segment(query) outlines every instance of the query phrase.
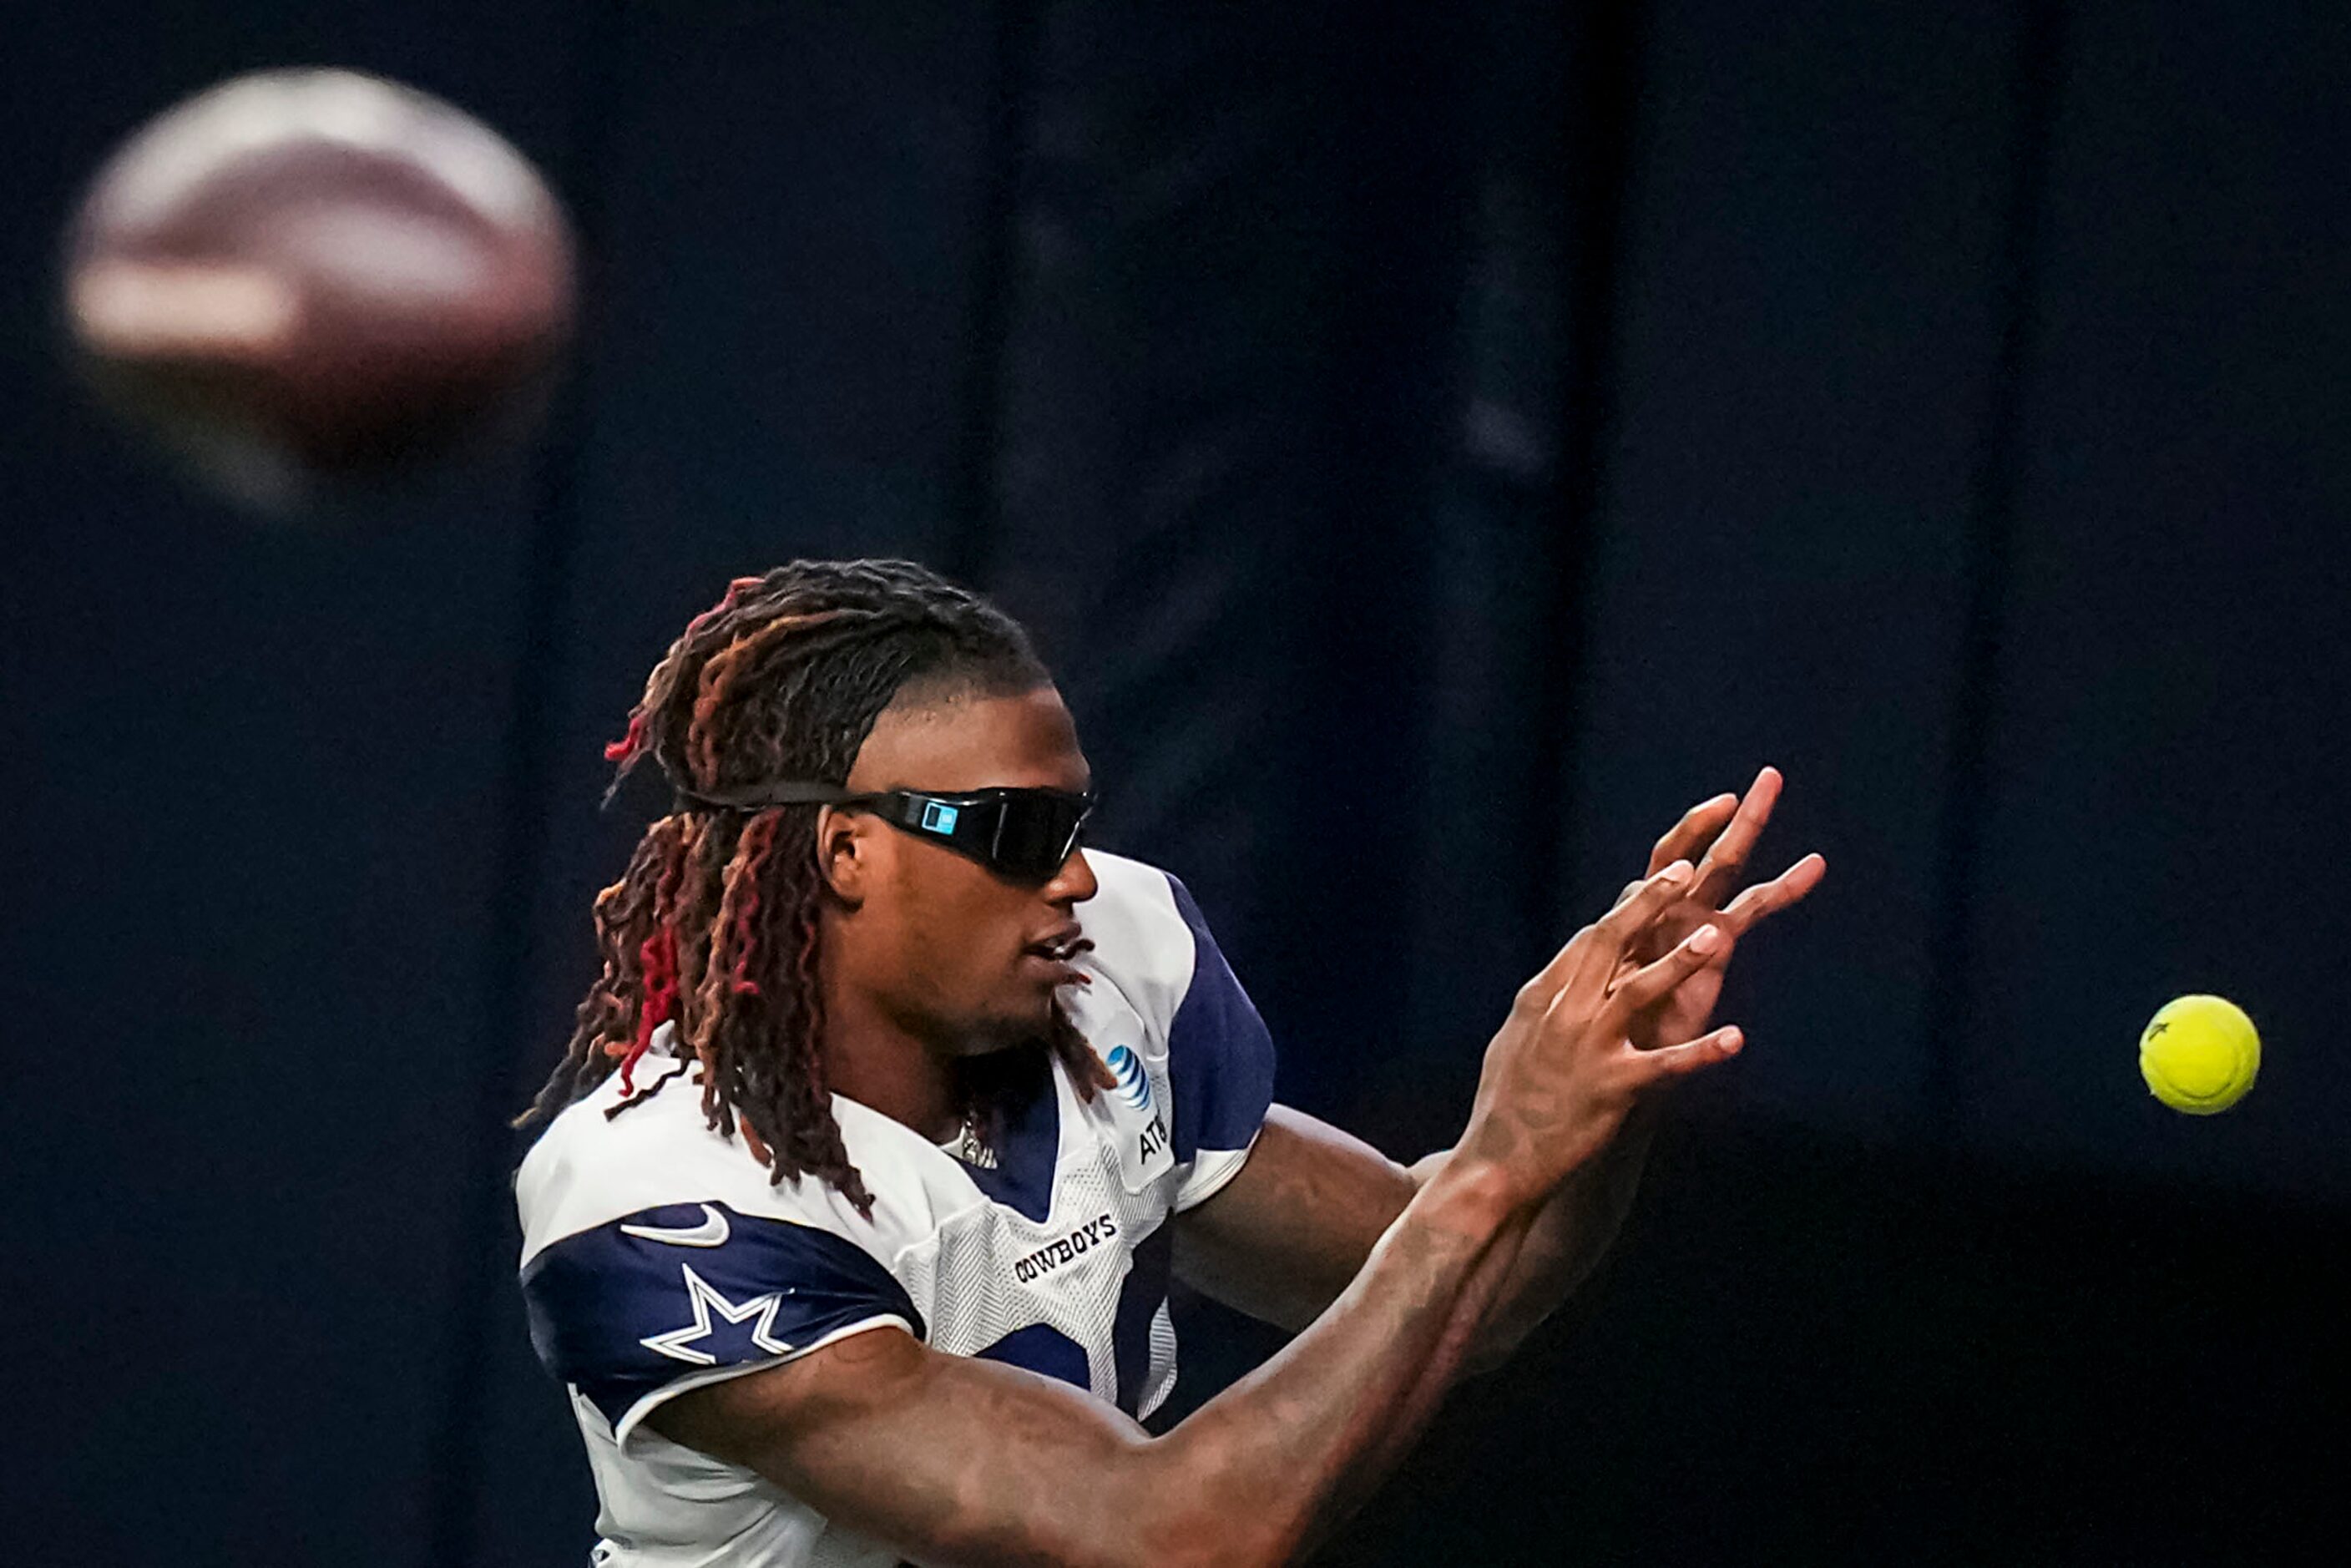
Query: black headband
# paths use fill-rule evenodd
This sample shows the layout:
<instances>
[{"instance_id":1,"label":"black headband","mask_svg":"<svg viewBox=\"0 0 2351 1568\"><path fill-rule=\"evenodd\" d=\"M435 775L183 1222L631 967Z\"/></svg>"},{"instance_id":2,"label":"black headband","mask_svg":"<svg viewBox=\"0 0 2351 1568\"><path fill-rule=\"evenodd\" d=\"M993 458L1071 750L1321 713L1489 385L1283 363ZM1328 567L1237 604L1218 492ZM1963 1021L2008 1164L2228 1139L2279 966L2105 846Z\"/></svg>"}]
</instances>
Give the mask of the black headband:
<instances>
[{"instance_id":1,"label":"black headband","mask_svg":"<svg viewBox=\"0 0 2351 1568\"><path fill-rule=\"evenodd\" d=\"M787 781L771 784L750 786L732 790L695 790L678 786L673 788L681 809L758 811L776 807L804 804L838 804L854 796L845 786L814 781Z\"/></svg>"}]
</instances>

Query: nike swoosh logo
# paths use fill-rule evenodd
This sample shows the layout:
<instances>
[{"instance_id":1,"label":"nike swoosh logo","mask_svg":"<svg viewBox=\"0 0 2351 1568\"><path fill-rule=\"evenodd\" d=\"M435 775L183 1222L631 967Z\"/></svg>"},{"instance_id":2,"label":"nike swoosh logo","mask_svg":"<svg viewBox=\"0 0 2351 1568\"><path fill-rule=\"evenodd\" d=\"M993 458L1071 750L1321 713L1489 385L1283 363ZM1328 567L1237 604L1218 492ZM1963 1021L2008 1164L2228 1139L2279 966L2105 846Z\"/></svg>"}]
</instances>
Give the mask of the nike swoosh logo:
<instances>
[{"instance_id":1,"label":"nike swoosh logo","mask_svg":"<svg viewBox=\"0 0 2351 1568\"><path fill-rule=\"evenodd\" d=\"M654 1241L687 1247L714 1248L724 1244L729 1239L730 1229L726 1216L706 1202L701 1206L705 1219L698 1225L687 1228L671 1228L630 1224L619 1227L624 1233Z\"/></svg>"}]
</instances>

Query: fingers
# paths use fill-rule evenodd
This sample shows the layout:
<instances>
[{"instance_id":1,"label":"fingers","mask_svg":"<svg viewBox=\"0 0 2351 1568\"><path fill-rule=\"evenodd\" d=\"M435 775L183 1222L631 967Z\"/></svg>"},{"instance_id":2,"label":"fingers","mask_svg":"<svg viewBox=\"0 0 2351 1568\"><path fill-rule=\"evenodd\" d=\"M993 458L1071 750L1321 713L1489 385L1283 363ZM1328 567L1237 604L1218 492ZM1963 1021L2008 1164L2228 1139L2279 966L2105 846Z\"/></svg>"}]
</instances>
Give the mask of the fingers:
<instances>
[{"instance_id":1,"label":"fingers","mask_svg":"<svg viewBox=\"0 0 2351 1568\"><path fill-rule=\"evenodd\" d=\"M1713 906L1719 906L1734 884L1775 806L1784 782L1777 768L1765 766L1698 864L1691 895Z\"/></svg>"},{"instance_id":2,"label":"fingers","mask_svg":"<svg viewBox=\"0 0 2351 1568\"><path fill-rule=\"evenodd\" d=\"M1700 851L1719 833L1740 806L1739 796L1727 792L1694 806L1654 846L1646 874L1654 875L1676 860L1696 861Z\"/></svg>"},{"instance_id":3,"label":"fingers","mask_svg":"<svg viewBox=\"0 0 2351 1568\"><path fill-rule=\"evenodd\" d=\"M1573 989L1580 995L1600 995L1625 963L1625 958L1666 913L1690 894L1690 883L1698 873L1687 861L1675 861L1608 911L1595 921L1564 989Z\"/></svg>"},{"instance_id":4,"label":"fingers","mask_svg":"<svg viewBox=\"0 0 2351 1568\"><path fill-rule=\"evenodd\" d=\"M1824 858L1816 852L1808 854L1771 881L1746 889L1722 911L1720 921L1732 935L1742 935L1763 918L1795 904L1817 887L1826 873Z\"/></svg>"},{"instance_id":5,"label":"fingers","mask_svg":"<svg viewBox=\"0 0 2351 1568\"><path fill-rule=\"evenodd\" d=\"M1631 1053L1635 1093L1664 1082L1683 1078L1733 1058L1744 1047L1743 1032L1736 1026L1725 1026L1686 1044Z\"/></svg>"},{"instance_id":6,"label":"fingers","mask_svg":"<svg viewBox=\"0 0 2351 1568\"><path fill-rule=\"evenodd\" d=\"M1589 988L1595 977L1601 986L1612 976L1628 944L1684 894L1695 873L1688 861L1676 861L1632 889L1596 923L1577 934L1520 992L1521 1000L1545 1009L1579 979Z\"/></svg>"},{"instance_id":7,"label":"fingers","mask_svg":"<svg viewBox=\"0 0 2351 1568\"><path fill-rule=\"evenodd\" d=\"M1625 948L1667 910L1686 898L1696 873L1687 860L1677 860L1623 896L1592 928L1596 946L1604 948L1605 972L1612 975Z\"/></svg>"},{"instance_id":8,"label":"fingers","mask_svg":"<svg viewBox=\"0 0 2351 1568\"><path fill-rule=\"evenodd\" d=\"M1700 926L1663 956L1618 981L1610 993L1610 1005L1616 1019L1627 1019L1658 1002L1695 972L1718 960L1729 946L1729 937L1719 926L1710 924Z\"/></svg>"}]
</instances>

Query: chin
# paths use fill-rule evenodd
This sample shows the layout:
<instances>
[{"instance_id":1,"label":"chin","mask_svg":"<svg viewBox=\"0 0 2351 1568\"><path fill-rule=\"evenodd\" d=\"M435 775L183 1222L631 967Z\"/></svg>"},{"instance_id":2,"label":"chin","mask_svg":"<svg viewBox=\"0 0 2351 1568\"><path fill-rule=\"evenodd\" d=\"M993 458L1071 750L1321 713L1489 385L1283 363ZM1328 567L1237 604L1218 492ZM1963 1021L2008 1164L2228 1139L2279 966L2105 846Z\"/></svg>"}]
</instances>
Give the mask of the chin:
<instances>
[{"instance_id":1,"label":"chin","mask_svg":"<svg viewBox=\"0 0 2351 1568\"><path fill-rule=\"evenodd\" d=\"M1043 1037L1050 1024L1050 1005L1040 1008L1028 1017L1000 1016L973 1020L958 1032L957 1056L968 1058L992 1055L1035 1041Z\"/></svg>"},{"instance_id":2,"label":"chin","mask_svg":"<svg viewBox=\"0 0 2351 1568\"><path fill-rule=\"evenodd\" d=\"M965 1031L966 1043L961 1055L987 1055L1049 1039L1062 1011L1057 996L1050 992L1013 1004L987 1018L977 1020Z\"/></svg>"}]
</instances>

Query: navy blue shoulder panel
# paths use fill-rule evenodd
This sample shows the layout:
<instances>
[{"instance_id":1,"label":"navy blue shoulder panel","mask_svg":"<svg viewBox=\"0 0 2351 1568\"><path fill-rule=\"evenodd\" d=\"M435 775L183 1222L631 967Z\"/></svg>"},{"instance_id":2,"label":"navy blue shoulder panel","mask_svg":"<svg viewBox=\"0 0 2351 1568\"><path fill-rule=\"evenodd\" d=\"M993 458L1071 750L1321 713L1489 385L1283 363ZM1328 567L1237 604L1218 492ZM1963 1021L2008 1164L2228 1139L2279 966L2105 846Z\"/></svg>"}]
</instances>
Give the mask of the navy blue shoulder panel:
<instances>
[{"instance_id":1,"label":"navy blue shoulder panel","mask_svg":"<svg viewBox=\"0 0 2351 1568\"><path fill-rule=\"evenodd\" d=\"M1176 1160L1189 1163L1199 1150L1238 1150L1248 1146L1261 1124L1274 1092L1275 1051L1270 1031L1224 957L1189 892L1172 873L1167 879L1178 911L1195 936L1195 972L1169 1030L1169 1077L1174 1107L1172 1143Z\"/></svg>"},{"instance_id":2,"label":"navy blue shoulder panel","mask_svg":"<svg viewBox=\"0 0 2351 1568\"><path fill-rule=\"evenodd\" d=\"M681 1376L715 1366L754 1364L780 1358L840 1329L880 1316L900 1316L921 1336L926 1328L903 1286L872 1256L841 1237L809 1226L738 1213L720 1203L657 1206L555 1242L531 1260L521 1278L534 1347L549 1373L580 1389L615 1425L636 1400Z\"/></svg>"}]
</instances>

